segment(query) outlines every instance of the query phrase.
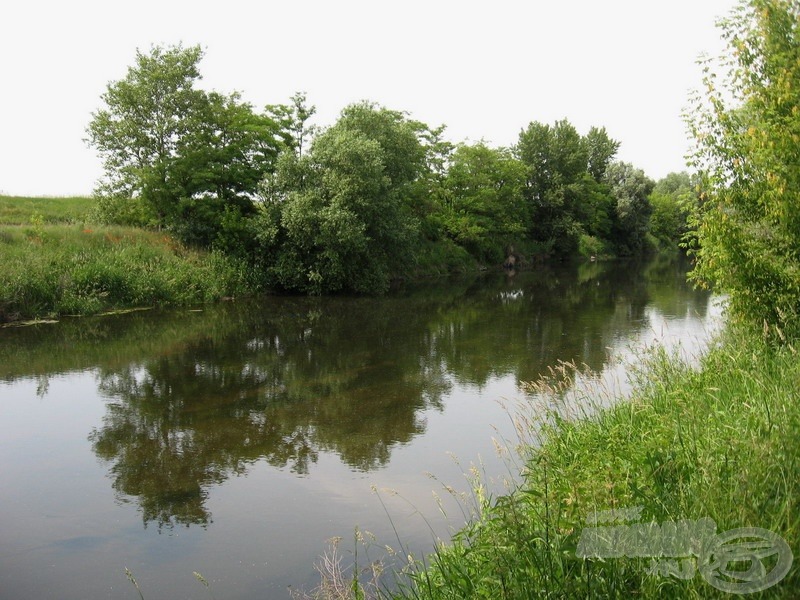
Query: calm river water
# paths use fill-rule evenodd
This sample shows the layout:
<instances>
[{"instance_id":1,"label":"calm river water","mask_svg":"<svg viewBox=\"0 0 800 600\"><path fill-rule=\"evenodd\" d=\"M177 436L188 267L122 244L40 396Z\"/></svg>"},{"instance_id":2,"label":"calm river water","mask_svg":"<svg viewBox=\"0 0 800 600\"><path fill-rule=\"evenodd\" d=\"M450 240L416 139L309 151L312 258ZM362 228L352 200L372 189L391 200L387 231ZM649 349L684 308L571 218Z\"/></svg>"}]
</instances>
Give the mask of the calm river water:
<instances>
[{"instance_id":1,"label":"calm river water","mask_svg":"<svg viewBox=\"0 0 800 600\"><path fill-rule=\"evenodd\" d=\"M502 272L416 285L382 298L275 298L232 302L199 310L147 311L0 330L0 599L140 598L124 569L130 570L146 598L288 598L287 586L310 589L317 580L312 566L331 538L341 536L344 560L352 559L355 528L373 533L375 558L385 544L421 555L463 523L466 507L449 497L443 486L469 491L465 475L476 464L489 487L499 492L516 467L495 450L495 440L516 440L509 410L502 401L523 398L518 383L535 379L560 361L582 362L601 377L621 377L617 359L633 356L652 340L678 341L690 350L703 343L717 310L708 294L692 290L685 282L685 264L663 259L651 264L614 263L543 269L510 277ZM199 572L211 586L207 591L193 573ZM435 493L443 498L440 512Z\"/></svg>"}]
</instances>

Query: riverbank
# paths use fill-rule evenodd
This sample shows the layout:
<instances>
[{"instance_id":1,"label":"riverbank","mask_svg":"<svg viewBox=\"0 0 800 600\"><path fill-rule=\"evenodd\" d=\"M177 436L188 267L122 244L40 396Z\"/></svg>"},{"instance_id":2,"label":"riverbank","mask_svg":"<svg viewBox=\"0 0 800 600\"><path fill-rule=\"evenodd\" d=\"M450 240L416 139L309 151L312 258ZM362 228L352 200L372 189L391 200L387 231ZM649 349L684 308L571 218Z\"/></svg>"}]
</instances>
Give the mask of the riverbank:
<instances>
[{"instance_id":1,"label":"riverbank","mask_svg":"<svg viewBox=\"0 0 800 600\"><path fill-rule=\"evenodd\" d=\"M695 369L660 350L639 373L631 398L582 421L551 420L542 432L540 448L528 450L521 488L511 496L486 500L479 519L467 525L448 545L437 550L424 569L412 569L412 583L397 598L532 598L536 597L669 598L728 596L715 589L723 581L738 581L718 575L715 588L701 576L702 559L693 556L626 558L615 555L625 551L625 542L592 545L591 526L712 519L719 533L743 527L763 528L783 538L797 556L800 527L800 359L791 347L776 348L766 345L757 333L728 332ZM800 581L797 568L763 594L771 598L795 598ZM743 571L751 566L747 559L720 567ZM763 560L768 574L779 559L780 552ZM580 558L599 548L602 559ZM602 516L594 523L595 511L619 511ZM546 390L555 399L559 394L559 385Z\"/></svg>"},{"instance_id":2,"label":"riverbank","mask_svg":"<svg viewBox=\"0 0 800 600\"><path fill-rule=\"evenodd\" d=\"M255 295L264 292L264 277L254 274L252 268L242 261L222 253L188 247L171 234L135 227L97 225L92 218L95 199L84 197L44 198L0 196L0 249L4 263L0 275L0 323L50 319L66 315L88 315L131 308L198 305L236 296ZM426 240L417 250L417 260L409 272L395 275L399 280L420 279L479 270L479 264L463 248L447 239L434 243Z\"/></svg>"},{"instance_id":3,"label":"riverbank","mask_svg":"<svg viewBox=\"0 0 800 600\"><path fill-rule=\"evenodd\" d=\"M228 297L257 295L266 292L269 279L244 261L222 253L185 246L172 234L138 227L95 224L93 217L95 200L87 197L43 198L0 196L0 248L4 261L0 276L0 323L51 319L66 315L87 315L133 308L198 305ZM404 272L392 274L391 279L397 283L487 270L491 267L481 263L464 248L449 238L435 240L420 239L413 261ZM522 256L536 256L535 247L520 247L518 267L525 268ZM583 261L596 257L590 250L581 249Z\"/></svg>"},{"instance_id":4,"label":"riverbank","mask_svg":"<svg viewBox=\"0 0 800 600\"><path fill-rule=\"evenodd\" d=\"M66 315L88 315L113 310L164 305L195 305L250 292L245 266L220 254L189 249L167 234L133 227L95 225L90 222L94 200L90 198L31 198L0 196L0 252L3 258L3 267L0 271L0 323L32 319L46 319Z\"/></svg>"},{"instance_id":5,"label":"riverbank","mask_svg":"<svg viewBox=\"0 0 800 600\"><path fill-rule=\"evenodd\" d=\"M71 315L94 314L109 310L160 305L194 305L244 293L248 290L245 269L234 261L219 254L194 251L178 244L170 236L134 228L73 225L49 225L35 223L27 226L0 226L0 251L3 257L3 268L0 272L0 322Z\"/></svg>"}]
</instances>

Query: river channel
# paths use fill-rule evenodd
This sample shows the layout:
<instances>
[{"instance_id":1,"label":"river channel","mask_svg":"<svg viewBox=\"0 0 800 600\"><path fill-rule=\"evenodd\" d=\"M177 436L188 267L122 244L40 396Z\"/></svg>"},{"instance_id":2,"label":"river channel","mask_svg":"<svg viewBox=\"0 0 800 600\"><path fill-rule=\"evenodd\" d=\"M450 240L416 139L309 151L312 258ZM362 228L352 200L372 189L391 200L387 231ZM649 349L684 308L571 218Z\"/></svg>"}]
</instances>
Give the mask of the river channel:
<instances>
[{"instance_id":1,"label":"river channel","mask_svg":"<svg viewBox=\"0 0 800 600\"><path fill-rule=\"evenodd\" d=\"M720 311L711 296L685 283L686 262L662 258L648 263L619 262L550 267L512 275L496 272L408 285L380 298L270 297L181 310L150 310L0 330L0 599L140 598L125 569L132 574L145 598L288 598L287 586L310 589L317 581L313 565L331 538L342 537L339 547L346 562L353 558L355 529L372 534L375 556L387 545L421 556L462 524L470 509L468 475L476 470L493 493L501 493L515 473L515 457L497 451L497 446L517 441L512 413L525 394L519 383L535 380L565 360L581 364L600 379L624 379L624 362L636 358L644 345L662 342L699 353ZM465 496L456 502L446 486Z\"/></svg>"}]
</instances>

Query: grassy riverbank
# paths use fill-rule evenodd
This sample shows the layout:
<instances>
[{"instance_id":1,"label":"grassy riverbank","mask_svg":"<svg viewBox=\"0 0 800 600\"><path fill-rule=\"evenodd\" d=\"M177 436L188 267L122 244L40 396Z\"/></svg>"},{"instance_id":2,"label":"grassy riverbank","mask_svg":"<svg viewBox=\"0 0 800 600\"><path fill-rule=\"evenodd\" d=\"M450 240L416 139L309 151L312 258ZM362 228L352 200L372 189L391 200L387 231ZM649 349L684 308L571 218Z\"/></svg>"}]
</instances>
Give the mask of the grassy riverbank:
<instances>
[{"instance_id":1,"label":"grassy riverbank","mask_svg":"<svg viewBox=\"0 0 800 600\"><path fill-rule=\"evenodd\" d=\"M647 574L655 562L650 558L583 559L576 556L581 534L590 525L586 519L596 511L641 507L641 521L654 523L712 518L719 533L742 527L762 527L783 537L797 556L800 523L800 359L790 347L769 347L756 334L730 333L694 369L661 351L641 372L630 400L621 402L589 418L575 421L552 420L541 435L541 447L528 453L521 489L511 496L487 500L479 518L460 531L452 543L437 549L425 569L413 568L413 585L405 588L401 598L645 598L728 597L707 583L699 571L700 560L675 561L674 566L690 576L695 565L699 570L687 580ZM795 566L781 582L762 593L764 598L796 598L800 577ZM722 568L747 569L749 561L722 564ZM560 396L557 384L544 391L552 398ZM775 556L763 560L768 573L777 560Z\"/></svg>"},{"instance_id":2,"label":"grassy riverbank","mask_svg":"<svg viewBox=\"0 0 800 600\"><path fill-rule=\"evenodd\" d=\"M247 290L245 269L234 261L218 254L191 250L162 233L127 227L106 227L87 224L92 199L80 198L37 199L0 197L0 253L4 262L0 273L0 322L74 314L94 314L105 310L165 304L180 305L197 304L243 293Z\"/></svg>"}]
</instances>

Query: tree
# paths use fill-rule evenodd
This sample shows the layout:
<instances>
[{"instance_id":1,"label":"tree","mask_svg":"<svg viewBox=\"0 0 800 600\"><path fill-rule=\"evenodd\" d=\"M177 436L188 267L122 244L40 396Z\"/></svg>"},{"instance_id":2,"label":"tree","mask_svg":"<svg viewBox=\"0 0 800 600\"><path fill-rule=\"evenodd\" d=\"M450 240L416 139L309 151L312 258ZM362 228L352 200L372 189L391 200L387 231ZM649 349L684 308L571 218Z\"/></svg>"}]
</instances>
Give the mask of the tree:
<instances>
[{"instance_id":1,"label":"tree","mask_svg":"<svg viewBox=\"0 0 800 600\"><path fill-rule=\"evenodd\" d=\"M424 166L408 192L405 200L414 218L418 221L421 236L424 240L431 241L441 240L444 233L442 229L442 213L448 203L449 193L446 180L456 146L444 138L445 125L434 128L425 128L417 134L425 153Z\"/></svg>"},{"instance_id":2,"label":"tree","mask_svg":"<svg viewBox=\"0 0 800 600\"><path fill-rule=\"evenodd\" d=\"M416 134L418 127L397 112L363 103L347 107L335 125L315 138L307 156L285 154L280 160L276 174L265 181L267 225L274 231L273 246L276 257L271 269L276 284L284 289L313 293L348 291L371 293L386 291L391 276L400 272L410 261L417 232L416 223L410 216L405 197L424 164L425 153Z\"/></svg>"},{"instance_id":3,"label":"tree","mask_svg":"<svg viewBox=\"0 0 800 600\"><path fill-rule=\"evenodd\" d=\"M560 120L552 126L536 122L530 123L527 129L523 130L520 134L516 150L518 156L529 168L528 186L532 198L541 200L548 191L560 186L572 184L579 180L586 170L589 156L586 146L577 130L566 120Z\"/></svg>"},{"instance_id":4,"label":"tree","mask_svg":"<svg viewBox=\"0 0 800 600\"><path fill-rule=\"evenodd\" d=\"M763 324L776 338L797 333L800 310L800 218L797 201L800 191L800 48L800 3L787 0L750 0L742 3L720 25L726 48L720 62L705 61L704 93L695 95L688 123L696 144L692 163L704 176L704 195L696 218L698 247L694 249L697 264L692 276L697 283L727 292L732 318Z\"/></svg>"},{"instance_id":5,"label":"tree","mask_svg":"<svg viewBox=\"0 0 800 600\"><path fill-rule=\"evenodd\" d=\"M236 240L226 239L232 231L225 224L256 214L254 202L264 175L274 169L278 152L276 140L279 125L269 116L256 114L250 104L242 102L238 94L225 95L212 92L204 94L195 111L188 118L188 132L180 142L173 175L180 188L176 217L170 225L185 241L204 246L215 245L232 252L237 245L239 253L248 242L244 239ZM248 235L242 230L237 236Z\"/></svg>"},{"instance_id":6,"label":"tree","mask_svg":"<svg viewBox=\"0 0 800 600\"><path fill-rule=\"evenodd\" d=\"M652 212L650 219L650 233L658 240L660 245L665 248L677 248L689 231L688 220L690 212L696 204L697 192L697 185L689 174L685 172L679 173L670 173L661 180L657 182L650 197Z\"/></svg>"},{"instance_id":7,"label":"tree","mask_svg":"<svg viewBox=\"0 0 800 600\"><path fill-rule=\"evenodd\" d=\"M296 92L291 98L291 104L268 105L265 110L268 115L280 126L279 141L296 153L299 158L307 150L308 142L316 132L316 127L307 123L316 113L316 107L307 105L307 96L305 92Z\"/></svg>"},{"instance_id":8,"label":"tree","mask_svg":"<svg viewBox=\"0 0 800 600\"><path fill-rule=\"evenodd\" d=\"M517 238L522 236L525 228L523 190L526 172L525 166L506 149L491 149L483 143L472 145L460 145L453 154L452 161L443 184L446 191L447 200L440 214L443 229L450 238L467 249L472 255L482 261L501 262L505 255L506 248Z\"/></svg>"},{"instance_id":9,"label":"tree","mask_svg":"<svg viewBox=\"0 0 800 600\"><path fill-rule=\"evenodd\" d=\"M140 197L161 224L175 212L182 191L173 176L180 145L189 132L190 121L189 117L201 101L202 93L193 88L194 84L201 77L197 66L203 55L200 46L163 48L156 46L147 54L137 51L135 65L129 68L125 78L109 84L102 98L105 108L95 112L88 127L88 142L97 148L103 159L106 177L99 190L100 195L129 198Z\"/></svg>"},{"instance_id":10,"label":"tree","mask_svg":"<svg viewBox=\"0 0 800 600\"><path fill-rule=\"evenodd\" d=\"M597 182L602 181L606 170L619 149L620 142L614 140L609 137L605 128L592 127L584 139L588 155L587 166L589 172Z\"/></svg>"},{"instance_id":11,"label":"tree","mask_svg":"<svg viewBox=\"0 0 800 600\"><path fill-rule=\"evenodd\" d=\"M551 126L533 122L520 135L516 150L517 156L529 167L525 194L528 204L529 231L532 238L542 244L546 250L558 256L571 256L578 250L580 240L586 235L599 238L594 245L603 246L603 239L610 235L614 203L604 177L609 164L620 144L609 138L604 128L593 127L584 138L566 119Z\"/></svg>"},{"instance_id":12,"label":"tree","mask_svg":"<svg viewBox=\"0 0 800 600\"><path fill-rule=\"evenodd\" d=\"M384 155L385 174L394 188L407 187L419 177L425 169L427 154L421 140L422 135L430 131L425 124L407 118L404 113L388 109L366 101L350 105L344 109L335 126L339 129L359 132L379 145Z\"/></svg>"},{"instance_id":13,"label":"tree","mask_svg":"<svg viewBox=\"0 0 800 600\"><path fill-rule=\"evenodd\" d=\"M573 254L577 250L580 228L572 215L571 196L567 191L568 186L577 182L585 171L588 157L580 136L573 126L565 119L551 126L533 121L520 135L516 150L517 157L529 168L524 193L527 203L527 224L531 238L542 245L547 252L562 256Z\"/></svg>"},{"instance_id":14,"label":"tree","mask_svg":"<svg viewBox=\"0 0 800 600\"><path fill-rule=\"evenodd\" d=\"M605 179L616 202L615 208L616 218L612 233L612 238L615 243L619 254L635 254L645 249L645 242L652 208L649 201L649 197L655 185L653 181L645 175L643 171L634 167L630 164L618 161L610 164L606 170Z\"/></svg>"},{"instance_id":15,"label":"tree","mask_svg":"<svg viewBox=\"0 0 800 600\"><path fill-rule=\"evenodd\" d=\"M137 51L136 61L123 80L110 83L102 97L106 107L94 113L88 128L88 142L97 148L104 160L105 179L97 190L99 196L115 198L120 202L139 201L147 208L156 224L175 228L185 240L207 245L216 240L225 211L243 215L253 212L253 199L266 172L273 170L278 148L278 124L268 116L258 114L236 94L227 95L195 89L194 85L200 78L198 66L203 54L199 46L166 48L155 46L146 54Z\"/></svg>"}]
</instances>

